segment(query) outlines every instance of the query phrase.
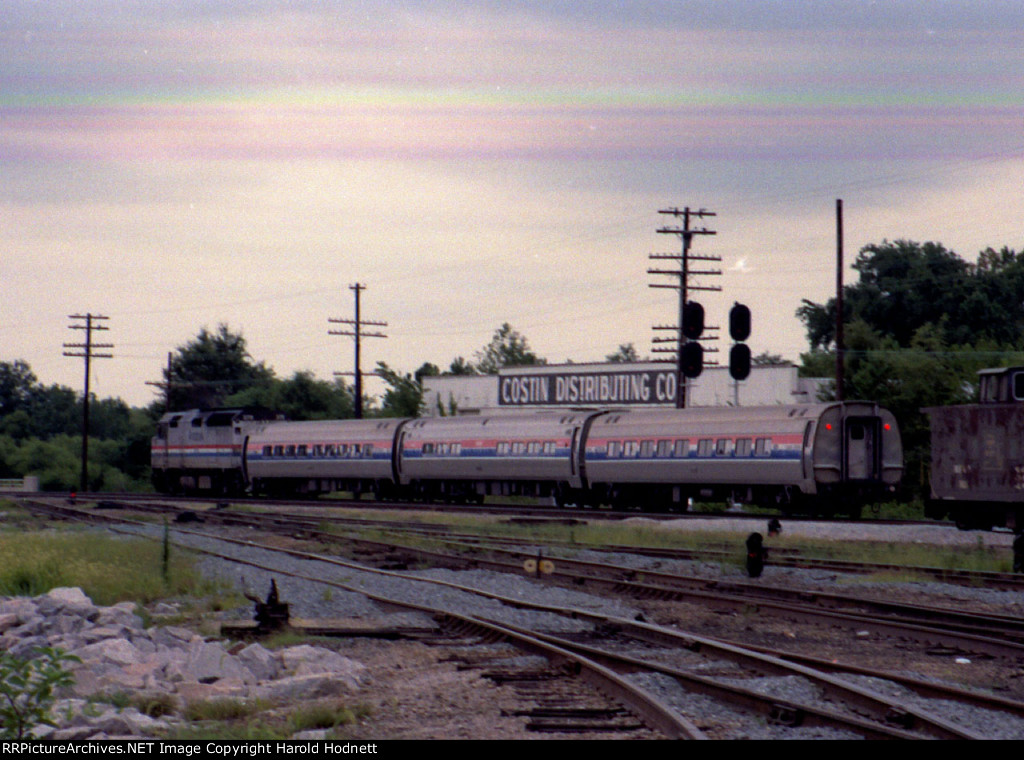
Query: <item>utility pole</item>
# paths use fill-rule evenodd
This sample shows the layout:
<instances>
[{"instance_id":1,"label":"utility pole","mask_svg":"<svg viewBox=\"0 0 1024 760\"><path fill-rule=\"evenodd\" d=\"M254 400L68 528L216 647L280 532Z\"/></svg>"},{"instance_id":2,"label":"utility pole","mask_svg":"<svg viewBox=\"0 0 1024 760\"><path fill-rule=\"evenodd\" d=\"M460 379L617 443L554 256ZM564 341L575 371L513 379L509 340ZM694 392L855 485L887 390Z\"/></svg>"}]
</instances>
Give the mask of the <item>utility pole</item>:
<instances>
[{"instance_id":1,"label":"utility pole","mask_svg":"<svg viewBox=\"0 0 1024 760\"><path fill-rule=\"evenodd\" d=\"M105 343L93 343L92 338L93 331L108 331L108 327L96 323L110 319L102 315L88 313L84 315L69 315L69 319L85 321L69 325L69 329L85 331L85 343L63 343L64 349L78 349L78 351L63 351L64 356L84 358L84 385L80 491L88 492L88 449L91 360L95 358L112 358L112 354L104 353L96 353L96 349L106 349L113 348L113 344Z\"/></svg>"},{"instance_id":2,"label":"utility pole","mask_svg":"<svg viewBox=\"0 0 1024 760\"><path fill-rule=\"evenodd\" d=\"M363 415L362 400L361 339L367 337L387 338L385 334L378 332L363 332L363 326L387 327L387 322L362 320L360 310L360 295L365 286L357 283L349 287L355 294L355 319L328 318L329 323L343 324L352 326L352 330L328 330L329 334L333 335L350 336L354 338L355 356L354 373L334 373L336 376L354 374L355 414L355 419L362 419Z\"/></svg>"},{"instance_id":3,"label":"utility pole","mask_svg":"<svg viewBox=\"0 0 1024 760\"><path fill-rule=\"evenodd\" d=\"M836 205L837 247L836 302L836 401L843 401L845 393L845 347L843 318L844 314L844 305L843 292L844 288L843 275L844 258L843 227L843 201L837 198Z\"/></svg>"},{"instance_id":4,"label":"utility pole","mask_svg":"<svg viewBox=\"0 0 1024 760\"><path fill-rule=\"evenodd\" d=\"M703 365L703 349L697 341L704 328L704 313L699 304L688 302L689 291L721 291L721 286L706 286L690 283L691 276L708 275L722 275L721 270L698 270L691 268L690 261L720 262L722 257L716 256L695 255L690 252L693 235L715 235L717 231L691 227L691 219L713 217L717 214L703 209L694 211L687 207L681 210L677 208L661 209L657 213L672 216L677 220L682 220L681 226L659 228L657 233L678 235L681 240L681 254L654 253L648 256L653 260L679 260L680 270L648 269L649 274L667 275L678 279L678 283L650 283L649 287L675 289L679 291L678 325L659 325L652 329L676 331L676 338L654 338L655 343L676 343L676 349L654 348L654 352L675 353L678 373L676 408L686 407L686 378L699 376ZM692 342L694 349L685 348Z\"/></svg>"},{"instance_id":5,"label":"utility pole","mask_svg":"<svg viewBox=\"0 0 1024 760\"><path fill-rule=\"evenodd\" d=\"M145 384L151 386L161 389L164 394L165 408L165 412L169 412L171 404L170 394L172 387L177 385L171 381L172 365L172 353L168 351L167 358L167 367L165 372L166 380L158 382L156 381L146 381Z\"/></svg>"}]
</instances>

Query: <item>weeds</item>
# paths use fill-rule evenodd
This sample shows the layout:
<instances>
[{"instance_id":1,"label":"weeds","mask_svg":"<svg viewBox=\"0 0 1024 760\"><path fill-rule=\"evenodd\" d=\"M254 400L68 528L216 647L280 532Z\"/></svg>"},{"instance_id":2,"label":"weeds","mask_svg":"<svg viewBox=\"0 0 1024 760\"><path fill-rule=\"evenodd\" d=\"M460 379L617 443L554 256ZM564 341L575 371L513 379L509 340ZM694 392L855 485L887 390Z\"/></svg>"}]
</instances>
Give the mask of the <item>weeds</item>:
<instances>
[{"instance_id":1,"label":"weeds","mask_svg":"<svg viewBox=\"0 0 1024 760\"><path fill-rule=\"evenodd\" d=\"M79 658L48 647L37 649L36 657L26 660L15 657L6 652L0 652L0 739L21 741L38 725L55 725L48 715L55 700L56 689L73 685L73 678L64 667L65 663L80 662Z\"/></svg>"},{"instance_id":2,"label":"weeds","mask_svg":"<svg viewBox=\"0 0 1024 760\"><path fill-rule=\"evenodd\" d=\"M351 725L357 722L361 718L369 714L369 708L363 705L353 708L337 703L316 703L290 713L288 721L289 727L293 733L307 730L330 729L343 725Z\"/></svg>"},{"instance_id":3,"label":"weeds","mask_svg":"<svg viewBox=\"0 0 1024 760\"><path fill-rule=\"evenodd\" d=\"M83 531L56 534L48 532L26 533L0 533L0 596L37 596L59 586L79 586L98 605L108 605L128 600L143 604L170 596L215 594L220 586L204 579L193 569L191 558L180 552L170 559L170 579L163 577L160 543L141 539L120 539Z\"/></svg>"},{"instance_id":4,"label":"weeds","mask_svg":"<svg viewBox=\"0 0 1024 760\"><path fill-rule=\"evenodd\" d=\"M231 721L247 718L269 708L268 704L260 700L249 700L221 698L191 702L187 704L183 712L183 717L190 721Z\"/></svg>"},{"instance_id":5,"label":"weeds","mask_svg":"<svg viewBox=\"0 0 1024 760\"><path fill-rule=\"evenodd\" d=\"M173 695L164 693L156 693L136 695L122 691L96 694L90 697L91 702L108 704L119 710L133 708L151 718L158 718L174 714L178 712L177 700Z\"/></svg>"}]
</instances>

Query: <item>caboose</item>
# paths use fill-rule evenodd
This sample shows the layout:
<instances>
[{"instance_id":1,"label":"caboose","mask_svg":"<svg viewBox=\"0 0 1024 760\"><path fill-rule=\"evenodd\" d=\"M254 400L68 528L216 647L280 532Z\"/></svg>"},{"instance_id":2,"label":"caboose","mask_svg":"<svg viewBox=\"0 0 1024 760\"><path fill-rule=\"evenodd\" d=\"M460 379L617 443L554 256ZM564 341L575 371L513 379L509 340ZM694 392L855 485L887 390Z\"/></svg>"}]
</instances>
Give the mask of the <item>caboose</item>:
<instances>
[{"instance_id":1,"label":"caboose","mask_svg":"<svg viewBox=\"0 0 1024 760\"><path fill-rule=\"evenodd\" d=\"M926 502L925 516L936 519L952 518L962 530L988 530L994 527L1006 527L1018 532L1024 531L1024 366L979 371L979 403L923 409L930 416L931 438L931 496Z\"/></svg>"}]
</instances>

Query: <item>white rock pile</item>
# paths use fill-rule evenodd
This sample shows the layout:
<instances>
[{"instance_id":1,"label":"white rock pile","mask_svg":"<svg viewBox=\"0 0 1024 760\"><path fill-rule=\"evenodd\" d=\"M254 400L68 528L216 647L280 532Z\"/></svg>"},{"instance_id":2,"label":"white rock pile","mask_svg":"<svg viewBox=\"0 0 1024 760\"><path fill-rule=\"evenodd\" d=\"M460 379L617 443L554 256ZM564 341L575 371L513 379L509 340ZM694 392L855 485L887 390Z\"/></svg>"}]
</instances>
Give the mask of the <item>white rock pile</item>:
<instances>
[{"instance_id":1,"label":"white rock pile","mask_svg":"<svg viewBox=\"0 0 1024 760\"><path fill-rule=\"evenodd\" d=\"M66 665L76 684L55 705L51 716L58 727L36 727L34 737L61 740L160 736L183 720L179 711L190 702L232 698L286 705L306 700L352 694L360 688L365 666L325 648L303 645L271 651L257 643L235 644L218 640L210 641L190 630L173 626L145 628L130 601L107 607L96 606L79 588L57 588L40 597L0 598L0 650L27 660L41 647L57 648L82 660ZM118 709L98 697L129 694L134 704L155 698L174 705L175 713L153 719L133 707Z\"/></svg>"}]
</instances>

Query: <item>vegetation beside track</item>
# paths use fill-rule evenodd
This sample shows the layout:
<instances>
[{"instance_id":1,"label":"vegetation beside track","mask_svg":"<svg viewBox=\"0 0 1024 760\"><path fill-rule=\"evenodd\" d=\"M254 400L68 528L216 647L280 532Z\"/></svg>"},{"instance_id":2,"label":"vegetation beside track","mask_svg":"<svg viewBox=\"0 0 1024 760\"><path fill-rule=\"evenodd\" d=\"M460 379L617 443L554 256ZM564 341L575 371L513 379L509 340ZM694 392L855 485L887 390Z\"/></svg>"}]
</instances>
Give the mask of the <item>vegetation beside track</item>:
<instances>
[{"instance_id":1,"label":"vegetation beside track","mask_svg":"<svg viewBox=\"0 0 1024 760\"><path fill-rule=\"evenodd\" d=\"M243 598L204 578L196 568L191 555L177 550L170 552L165 565L162 542L142 539L117 538L89 528L69 527L58 530L45 526L44 522L8 501L0 501L0 596L36 596L60 586L79 586L96 604L107 606L126 600L143 605L162 599L186 599L192 608L219 609L246 603Z\"/></svg>"},{"instance_id":2,"label":"vegetation beside track","mask_svg":"<svg viewBox=\"0 0 1024 760\"><path fill-rule=\"evenodd\" d=\"M633 519L609 522L604 521L584 522L541 520L534 522L512 522L508 518L424 511L401 514L402 522L447 526L450 531L539 542L560 542L583 549L604 549L610 546L703 550L713 547L735 547L736 555L730 564L743 565L747 532L687 530L684 523L674 526L647 521L639 514ZM987 546L979 534L971 545L925 544L891 541L808 538L783 531L782 535L766 538L768 549L797 553L804 557L892 565L999 572L1012 572L1012 552ZM398 522L393 512L370 510L344 513L346 518L386 521ZM319 528L327 532L352 533L352 525L332 522L325 517ZM384 540L391 534L384 528L378 526L361 529L364 535ZM422 545L436 544L437 537L403 538L403 544L418 541Z\"/></svg>"}]
</instances>

